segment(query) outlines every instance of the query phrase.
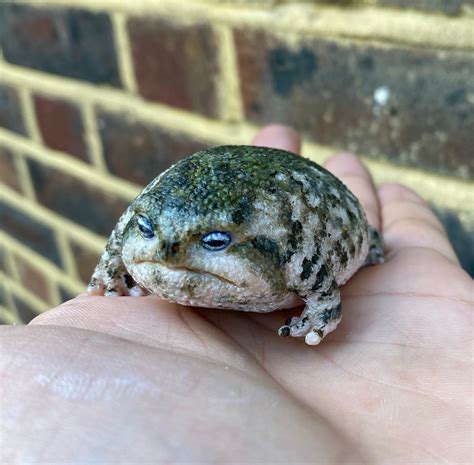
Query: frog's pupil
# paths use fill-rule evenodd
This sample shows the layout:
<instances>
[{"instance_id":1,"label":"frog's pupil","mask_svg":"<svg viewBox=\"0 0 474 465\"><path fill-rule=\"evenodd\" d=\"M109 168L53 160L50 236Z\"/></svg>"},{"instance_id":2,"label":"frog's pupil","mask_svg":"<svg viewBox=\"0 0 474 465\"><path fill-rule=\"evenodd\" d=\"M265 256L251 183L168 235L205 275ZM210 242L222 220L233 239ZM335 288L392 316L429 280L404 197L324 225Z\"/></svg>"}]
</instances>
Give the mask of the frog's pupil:
<instances>
[{"instance_id":1,"label":"frog's pupil","mask_svg":"<svg viewBox=\"0 0 474 465\"><path fill-rule=\"evenodd\" d=\"M150 220L144 216L140 215L139 215L137 220L138 224L138 227L140 231L144 237L150 239L150 238L154 237L154 231L153 226Z\"/></svg>"},{"instance_id":2,"label":"frog's pupil","mask_svg":"<svg viewBox=\"0 0 474 465\"><path fill-rule=\"evenodd\" d=\"M201 242L204 248L214 251L218 250L222 250L226 248L230 244L231 240L231 235L227 232L214 231L205 235L201 238Z\"/></svg>"}]
</instances>

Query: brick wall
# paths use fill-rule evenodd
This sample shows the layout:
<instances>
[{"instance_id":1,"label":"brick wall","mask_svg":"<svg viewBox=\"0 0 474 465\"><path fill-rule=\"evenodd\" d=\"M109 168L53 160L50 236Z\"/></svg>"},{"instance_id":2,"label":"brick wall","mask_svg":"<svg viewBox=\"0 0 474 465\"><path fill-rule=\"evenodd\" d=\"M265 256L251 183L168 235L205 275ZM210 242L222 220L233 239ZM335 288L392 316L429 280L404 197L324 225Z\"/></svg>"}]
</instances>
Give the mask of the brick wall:
<instances>
[{"instance_id":1,"label":"brick wall","mask_svg":"<svg viewBox=\"0 0 474 465\"><path fill-rule=\"evenodd\" d=\"M431 202L448 229L465 267L474 273L474 193L472 183L474 171L474 58L474 0L376 0L317 2L299 2L270 0L200 1L34 0L18 2L3 1L0 6L0 276L0 318L4 323L25 322L38 313L82 291L108 234L123 209L148 181L176 160L208 145L248 143L261 125L276 121L290 124L305 134L304 154L320 162L337 148L353 150L364 157L378 181L402 181L416 189Z\"/></svg>"}]
</instances>

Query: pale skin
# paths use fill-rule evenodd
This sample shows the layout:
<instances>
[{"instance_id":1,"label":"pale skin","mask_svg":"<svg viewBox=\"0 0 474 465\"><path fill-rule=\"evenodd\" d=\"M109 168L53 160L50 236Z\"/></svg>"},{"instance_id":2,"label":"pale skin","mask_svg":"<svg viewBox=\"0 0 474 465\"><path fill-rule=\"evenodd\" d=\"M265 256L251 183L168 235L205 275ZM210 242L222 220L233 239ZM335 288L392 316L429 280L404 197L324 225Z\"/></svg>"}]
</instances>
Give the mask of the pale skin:
<instances>
[{"instance_id":1,"label":"pale skin","mask_svg":"<svg viewBox=\"0 0 474 465\"><path fill-rule=\"evenodd\" d=\"M473 312L473 282L461 268L443 229L422 198L408 188L393 184L375 188L368 171L354 155L340 153L327 161L326 167L345 182L362 203L370 223L381 230L386 244L386 263L360 270L342 289L343 321L318 347L307 346L303 340L277 337L276 331L285 318L299 314L298 310L261 314L188 308L162 301L155 296L113 298L81 296L41 315L26 327L1 327L1 417L0 462L5 463L142 463L245 463L396 464L472 464ZM299 136L291 129L275 125L263 129L252 143L299 152Z\"/></svg>"}]
</instances>

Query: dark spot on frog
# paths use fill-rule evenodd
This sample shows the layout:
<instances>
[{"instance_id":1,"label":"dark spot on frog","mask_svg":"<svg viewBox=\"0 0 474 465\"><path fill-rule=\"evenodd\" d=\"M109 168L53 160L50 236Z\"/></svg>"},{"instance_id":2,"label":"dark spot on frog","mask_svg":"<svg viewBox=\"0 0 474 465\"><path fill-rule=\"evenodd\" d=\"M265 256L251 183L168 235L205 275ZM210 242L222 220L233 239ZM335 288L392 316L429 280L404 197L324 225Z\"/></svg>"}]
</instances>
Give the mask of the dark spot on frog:
<instances>
[{"instance_id":1,"label":"dark spot on frog","mask_svg":"<svg viewBox=\"0 0 474 465\"><path fill-rule=\"evenodd\" d=\"M252 212L251 201L247 198L241 198L238 203L238 207L232 212L232 221L238 225L242 224L245 220L249 218Z\"/></svg>"},{"instance_id":2,"label":"dark spot on frog","mask_svg":"<svg viewBox=\"0 0 474 465\"><path fill-rule=\"evenodd\" d=\"M252 241L252 246L263 254L275 261L276 263L280 264L282 261L278 244L274 241L265 236L256 236Z\"/></svg>"},{"instance_id":3,"label":"dark spot on frog","mask_svg":"<svg viewBox=\"0 0 474 465\"><path fill-rule=\"evenodd\" d=\"M348 260L348 255L346 251L344 249L340 256L340 260L341 264L345 266L347 264Z\"/></svg>"},{"instance_id":4,"label":"dark spot on frog","mask_svg":"<svg viewBox=\"0 0 474 465\"><path fill-rule=\"evenodd\" d=\"M297 327L300 328L301 328L305 326L309 318L307 317L302 318L297 324Z\"/></svg>"},{"instance_id":5,"label":"dark spot on frog","mask_svg":"<svg viewBox=\"0 0 474 465\"><path fill-rule=\"evenodd\" d=\"M310 79L317 69L317 58L311 50L304 48L298 52L294 53L282 47L280 47L270 51L267 59L270 67L272 78L273 88L276 93L283 97L288 97L291 93L295 85L299 84Z\"/></svg>"},{"instance_id":6,"label":"dark spot on frog","mask_svg":"<svg viewBox=\"0 0 474 465\"><path fill-rule=\"evenodd\" d=\"M339 318L341 314L342 307L342 303L338 303L338 305L334 307L328 309L324 311L321 317L321 321L325 324L327 324L330 320L334 320Z\"/></svg>"},{"instance_id":7,"label":"dark spot on frog","mask_svg":"<svg viewBox=\"0 0 474 465\"><path fill-rule=\"evenodd\" d=\"M314 284L311 289L313 291L317 291L322 285L328 276L328 270L325 264L322 264L322 265L320 269L317 274L315 283Z\"/></svg>"},{"instance_id":8,"label":"dark spot on frog","mask_svg":"<svg viewBox=\"0 0 474 465\"><path fill-rule=\"evenodd\" d=\"M341 229L343 225L343 219L340 217L338 216L334 218L334 224L339 228L337 229Z\"/></svg>"},{"instance_id":9,"label":"dark spot on frog","mask_svg":"<svg viewBox=\"0 0 474 465\"><path fill-rule=\"evenodd\" d=\"M288 240L288 243L290 250L295 251L297 250L298 246L301 242L303 229L301 222L297 220L297 221L292 222L291 227L291 229Z\"/></svg>"},{"instance_id":10,"label":"dark spot on frog","mask_svg":"<svg viewBox=\"0 0 474 465\"><path fill-rule=\"evenodd\" d=\"M338 258L340 259L342 254L343 250L341 242L339 242L339 241L335 243L333 247L333 250L337 257Z\"/></svg>"},{"instance_id":11,"label":"dark spot on frog","mask_svg":"<svg viewBox=\"0 0 474 465\"><path fill-rule=\"evenodd\" d=\"M333 281L328 289L320 294L321 299L325 299L325 298L333 296L336 290L337 286L337 284Z\"/></svg>"},{"instance_id":12,"label":"dark spot on frog","mask_svg":"<svg viewBox=\"0 0 474 465\"><path fill-rule=\"evenodd\" d=\"M295 254L295 251L291 250L288 250L282 258L282 264L285 264L289 262L294 254Z\"/></svg>"},{"instance_id":13,"label":"dark spot on frog","mask_svg":"<svg viewBox=\"0 0 474 465\"><path fill-rule=\"evenodd\" d=\"M353 242L352 241L348 247L349 254L352 256L354 256L356 251L356 248Z\"/></svg>"},{"instance_id":14,"label":"dark spot on frog","mask_svg":"<svg viewBox=\"0 0 474 465\"><path fill-rule=\"evenodd\" d=\"M300 275L300 279L304 281L308 279L311 275L313 267L313 262L305 257L303 260L302 265L302 271Z\"/></svg>"},{"instance_id":15,"label":"dark spot on frog","mask_svg":"<svg viewBox=\"0 0 474 465\"><path fill-rule=\"evenodd\" d=\"M282 326L278 331L279 336L284 337L288 337L290 334L290 327L288 326Z\"/></svg>"}]
</instances>

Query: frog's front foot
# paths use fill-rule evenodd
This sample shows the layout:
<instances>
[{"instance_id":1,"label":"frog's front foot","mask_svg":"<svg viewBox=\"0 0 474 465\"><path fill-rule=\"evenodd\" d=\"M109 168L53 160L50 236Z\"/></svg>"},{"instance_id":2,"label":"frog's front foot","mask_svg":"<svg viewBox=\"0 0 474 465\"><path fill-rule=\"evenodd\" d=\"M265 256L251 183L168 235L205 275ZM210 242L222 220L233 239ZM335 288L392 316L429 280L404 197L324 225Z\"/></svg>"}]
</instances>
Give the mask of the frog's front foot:
<instances>
[{"instance_id":1,"label":"frog's front foot","mask_svg":"<svg viewBox=\"0 0 474 465\"><path fill-rule=\"evenodd\" d=\"M329 333L335 330L341 319L341 315L342 307L340 301L340 294L336 283L334 281L328 290L322 293L312 295L307 298L307 304L300 317L292 317L285 322L285 325L279 328L278 334L283 337L291 336L294 337L305 337L306 344L311 345L317 345Z\"/></svg>"},{"instance_id":2,"label":"frog's front foot","mask_svg":"<svg viewBox=\"0 0 474 465\"><path fill-rule=\"evenodd\" d=\"M311 321L306 317L294 317L286 321L284 326L280 327L278 331L279 336L284 337L290 336L297 337L305 337L306 344L311 345L316 345L320 343L324 337L335 329L341 320L340 309L336 309L334 313L334 317L325 322L324 319L324 312L322 318L316 318L316 321Z\"/></svg>"},{"instance_id":3,"label":"frog's front foot","mask_svg":"<svg viewBox=\"0 0 474 465\"><path fill-rule=\"evenodd\" d=\"M137 284L126 270L118 270L114 273L104 271L100 269L96 269L87 288L88 295L103 296L141 296L148 295L148 292Z\"/></svg>"}]
</instances>

